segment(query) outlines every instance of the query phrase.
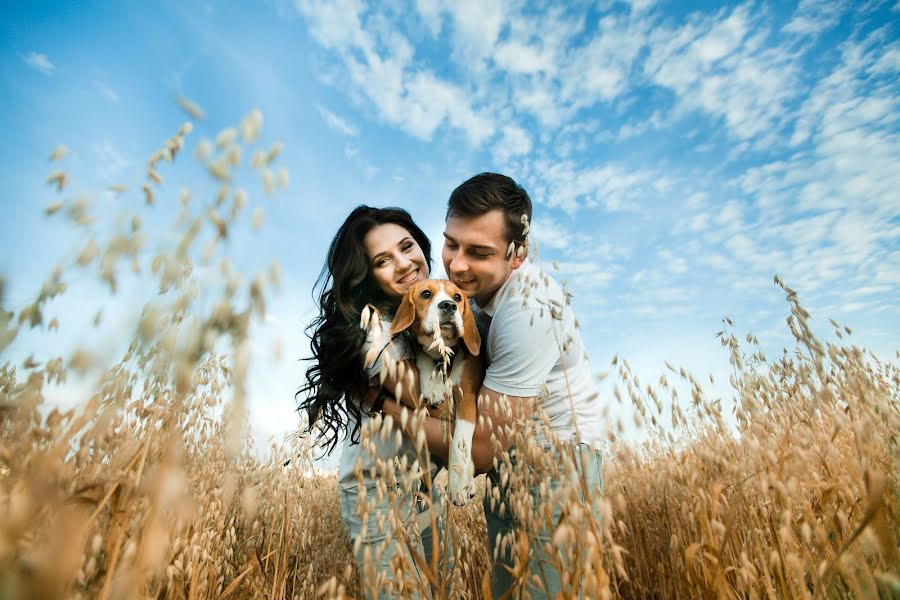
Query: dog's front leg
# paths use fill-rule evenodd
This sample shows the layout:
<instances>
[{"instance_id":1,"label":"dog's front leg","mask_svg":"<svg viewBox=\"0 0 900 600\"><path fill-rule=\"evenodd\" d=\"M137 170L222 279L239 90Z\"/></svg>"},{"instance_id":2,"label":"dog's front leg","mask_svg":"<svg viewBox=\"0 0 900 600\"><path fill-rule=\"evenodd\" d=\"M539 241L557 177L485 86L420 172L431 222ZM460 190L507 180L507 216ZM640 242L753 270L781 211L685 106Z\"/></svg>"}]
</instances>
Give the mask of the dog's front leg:
<instances>
[{"instance_id":1,"label":"dog's front leg","mask_svg":"<svg viewBox=\"0 0 900 600\"><path fill-rule=\"evenodd\" d=\"M431 406L438 406L444 401L446 394L446 386L443 378L438 371L435 360L424 353L419 353L416 359L416 363L419 374L421 396L424 403Z\"/></svg>"},{"instance_id":2,"label":"dog's front leg","mask_svg":"<svg viewBox=\"0 0 900 600\"><path fill-rule=\"evenodd\" d=\"M475 471L471 452L476 420L477 375L473 372L480 368L478 361L470 356L460 356L454 364L449 377L454 389L459 388L460 392L455 421L455 427L450 449L449 490L451 501L458 506L464 505L475 495L476 487L474 479Z\"/></svg>"}]
</instances>

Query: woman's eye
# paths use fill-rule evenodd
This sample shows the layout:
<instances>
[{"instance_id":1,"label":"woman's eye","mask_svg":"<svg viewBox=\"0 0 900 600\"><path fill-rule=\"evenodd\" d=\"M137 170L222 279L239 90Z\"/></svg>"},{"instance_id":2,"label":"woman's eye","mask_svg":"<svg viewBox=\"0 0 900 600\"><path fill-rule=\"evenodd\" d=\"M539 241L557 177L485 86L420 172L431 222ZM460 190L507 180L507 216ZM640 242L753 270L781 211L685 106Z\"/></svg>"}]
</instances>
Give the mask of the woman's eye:
<instances>
[{"instance_id":1,"label":"woman's eye","mask_svg":"<svg viewBox=\"0 0 900 600\"><path fill-rule=\"evenodd\" d=\"M461 295L457 293L458 294L455 294L453 298L455 302L460 302L462 298L461 299Z\"/></svg>"},{"instance_id":2,"label":"woman's eye","mask_svg":"<svg viewBox=\"0 0 900 600\"><path fill-rule=\"evenodd\" d=\"M427 299L431 298L432 294L429 290L424 290L421 294L421 296L422 298Z\"/></svg>"},{"instance_id":3,"label":"woman's eye","mask_svg":"<svg viewBox=\"0 0 900 600\"><path fill-rule=\"evenodd\" d=\"M413 246L413 244L411 243L407 243L401 248L405 251L406 251L410 250Z\"/></svg>"}]
</instances>

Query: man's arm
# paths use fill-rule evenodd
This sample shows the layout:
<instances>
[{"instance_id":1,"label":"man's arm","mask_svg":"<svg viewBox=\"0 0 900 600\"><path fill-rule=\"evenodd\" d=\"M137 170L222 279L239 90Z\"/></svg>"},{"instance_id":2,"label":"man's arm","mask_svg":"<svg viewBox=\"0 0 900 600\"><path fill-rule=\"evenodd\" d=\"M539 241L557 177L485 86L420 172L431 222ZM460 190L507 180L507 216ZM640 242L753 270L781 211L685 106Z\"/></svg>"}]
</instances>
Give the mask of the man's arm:
<instances>
[{"instance_id":1,"label":"man's arm","mask_svg":"<svg viewBox=\"0 0 900 600\"><path fill-rule=\"evenodd\" d=\"M473 437L472 448L472 456L476 473L484 473L492 469L495 461L504 452L508 450L520 428L531 419L535 409L536 397L507 396L482 386L479 393L478 420Z\"/></svg>"},{"instance_id":2,"label":"man's arm","mask_svg":"<svg viewBox=\"0 0 900 600\"><path fill-rule=\"evenodd\" d=\"M392 398L398 400L407 407L413 408L419 404L420 386L418 370L414 359L398 360L392 368L385 364L383 370L384 377L382 381L382 387L390 393ZM396 396L399 384L400 396Z\"/></svg>"},{"instance_id":3,"label":"man's arm","mask_svg":"<svg viewBox=\"0 0 900 600\"><path fill-rule=\"evenodd\" d=\"M472 457L476 473L483 473L492 469L495 461L511 444L518 427L529 419L534 412L536 397L505 396L483 386L479 390L478 417L472 443ZM433 413L422 421L426 445L429 451L445 461L449 461L450 445L453 435L453 422L448 423L443 419L435 417ZM391 415L395 422L401 422L401 414L405 407L395 401L387 399L382 410L385 415ZM407 423L404 433L414 441L418 434L412 419L407 417Z\"/></svg>"}]
</instances>

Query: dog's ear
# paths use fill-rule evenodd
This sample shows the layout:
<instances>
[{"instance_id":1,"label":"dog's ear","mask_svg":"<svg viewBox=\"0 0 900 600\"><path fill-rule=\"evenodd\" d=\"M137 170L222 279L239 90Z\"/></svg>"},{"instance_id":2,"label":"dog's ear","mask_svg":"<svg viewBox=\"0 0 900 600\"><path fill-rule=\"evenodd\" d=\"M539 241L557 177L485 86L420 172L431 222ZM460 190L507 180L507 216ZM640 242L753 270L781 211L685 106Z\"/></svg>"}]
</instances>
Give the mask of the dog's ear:
<instances>
[{"instance_id":1,"label":"dog's ear","mask_svg":"<svg viewBox=\"0 0 900 600\"><path fill-rule=\"evenodd\" d=\"M416 310L413 298L412 288L403 298L400 305L392 319L390 333L392 335L407 329L413 324L416 318Z\"/></svg>"},{"instance_id":2,"label":"dog's ear","mask_svg":"<svg viewBox=\"0 0 900 600\"><path fill-rule=\"evenodd\" d=\"M463 305L462 313L463 323L463 337L464 343L470 354L474 356L478 356L480 352L481 341L481 337L475 321L473 312L467 300Z\"/></svg>"}]
</instances>

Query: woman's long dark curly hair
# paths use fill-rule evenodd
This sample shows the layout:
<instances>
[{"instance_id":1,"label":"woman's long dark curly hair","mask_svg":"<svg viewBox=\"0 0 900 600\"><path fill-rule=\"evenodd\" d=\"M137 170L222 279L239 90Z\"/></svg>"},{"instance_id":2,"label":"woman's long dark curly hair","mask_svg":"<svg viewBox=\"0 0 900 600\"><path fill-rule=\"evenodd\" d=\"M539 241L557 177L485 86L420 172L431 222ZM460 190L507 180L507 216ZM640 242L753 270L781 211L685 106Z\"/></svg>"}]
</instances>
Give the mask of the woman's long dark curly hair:
<instances>
[{"instance_id":1,"label":"woman's long dark curly hair","mask_svg":"<svg viewBox=\"0 0 900 600\"><path fill-rule=\"evenodd\" d=\"M430 241L405 210L392 207L382 209L361 205L353 210L337 232L329 248L326 261L313 289L313 296L320 290L319 315L305 330L311 339L312 363L306 370L306 382L294 396L299 399L298 410L305 410L309 417L306 432L318 429L327 454L332 451L345 431L353 443L358 443L361 420L360 404L350 398L362 398L368 387L368 379L364 369L362 351L366 336L360 325L361 311L366 304L374 304L384 315L392 315L396 307L371 277L364 242L365 235L376 226L392 223L404 227L419 245L425 257L429 273L432 265ZM352 431L346 431L352 420Z\"/></svg>"}]
</instances>

